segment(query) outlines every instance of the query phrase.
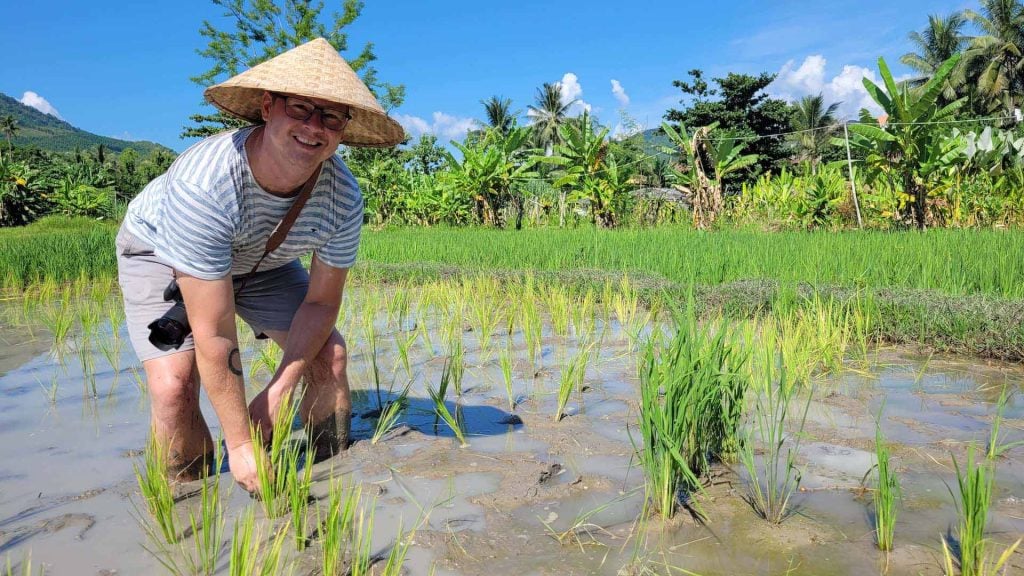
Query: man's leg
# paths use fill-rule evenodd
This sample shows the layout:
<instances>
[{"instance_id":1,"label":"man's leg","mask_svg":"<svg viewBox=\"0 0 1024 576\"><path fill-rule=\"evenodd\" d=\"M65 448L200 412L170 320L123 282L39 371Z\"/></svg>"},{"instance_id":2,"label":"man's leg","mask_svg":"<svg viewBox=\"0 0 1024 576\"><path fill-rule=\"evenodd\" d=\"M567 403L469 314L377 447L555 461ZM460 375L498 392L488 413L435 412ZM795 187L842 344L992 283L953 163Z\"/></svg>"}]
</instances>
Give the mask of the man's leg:
<instances>
[{"instance_id":1,"label":"man's leg","mask_svg":"<svg viewBox=\"0 0 1024 576\"><path fill-rule=\"evenodd\" d=\"M199 381L195 366L195 353L191 350L144 361L143 366L146 373L151 401L151 423L154 439L165 450L169 477L174 480L189 481L202 477L215 448L206 423L200 410L199 397Z\"/></svg>"},{"instance_id":2,"label":"man's leg","mask_svg":"<svg viewBox=\"0 0 1024 576\"><path fill-rule=\"evenodd\" d=\"M315 450L315 461L323 460L346 450L350 441L351 419L351 396L347 376L347 350L344 338L335 329L308 367L303 376L304 389L299 412L304 424L311 430L311 444ZM283 348L287 338L287 331L269 330L265 333Z\"/></svg>"}]
</instances>

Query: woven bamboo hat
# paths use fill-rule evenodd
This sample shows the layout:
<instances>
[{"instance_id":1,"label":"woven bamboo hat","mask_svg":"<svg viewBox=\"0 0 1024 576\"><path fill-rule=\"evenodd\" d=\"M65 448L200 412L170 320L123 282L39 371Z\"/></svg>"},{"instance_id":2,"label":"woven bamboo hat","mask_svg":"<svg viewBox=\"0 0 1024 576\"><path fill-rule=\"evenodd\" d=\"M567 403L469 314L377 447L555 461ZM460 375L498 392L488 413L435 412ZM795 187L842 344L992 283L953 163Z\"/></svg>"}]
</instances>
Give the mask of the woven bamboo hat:
<instances>
[{"instance_id":1,"label":"woven bamboo hat","mask_svg":"<svg viewBox=\"0 0 1024 576\"><path fill-rule=\"evenodd\" d=\"M404 131L400 124L388 116L367 87L329 42L322 38L318 38L281 54L206 90L204 94L207 100L225 113L256 123L262 122L261 104L264 91L276 92L314 98L349 106L353 117L344 132L342 143L350 146L383 147L399 144L405 139Z\"/></svg>"}]
</instances>

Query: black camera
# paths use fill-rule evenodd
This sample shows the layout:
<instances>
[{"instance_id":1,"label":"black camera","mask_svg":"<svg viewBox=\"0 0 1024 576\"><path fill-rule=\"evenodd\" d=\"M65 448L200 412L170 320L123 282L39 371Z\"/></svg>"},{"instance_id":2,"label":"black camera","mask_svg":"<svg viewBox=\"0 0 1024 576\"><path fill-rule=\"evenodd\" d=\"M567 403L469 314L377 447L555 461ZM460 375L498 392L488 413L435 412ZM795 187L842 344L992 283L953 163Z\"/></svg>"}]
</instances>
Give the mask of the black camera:
<instances>
[{"instance_id":1,"label":"black camera","mask_svg":"<svg viewBox=\"0 0 1024 576\"><path fill-rule=\"evenodd\" d=\"M162 316L148 325L150 331L149 340L155 347L163 351L179 348L191 331L183 299L176 280L172 280L164 290L163 299L168 302L173 301L174 305Z\"/></svg>"}]
</instances>

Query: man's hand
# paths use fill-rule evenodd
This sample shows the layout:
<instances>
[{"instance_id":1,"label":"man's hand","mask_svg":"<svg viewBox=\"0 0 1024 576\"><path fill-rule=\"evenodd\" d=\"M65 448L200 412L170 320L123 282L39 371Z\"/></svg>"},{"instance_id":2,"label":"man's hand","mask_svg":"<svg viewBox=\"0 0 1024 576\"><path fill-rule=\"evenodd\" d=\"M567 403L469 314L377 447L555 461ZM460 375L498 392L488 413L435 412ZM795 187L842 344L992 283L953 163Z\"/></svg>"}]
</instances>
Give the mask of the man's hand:
<instances>
[{"instance_id":1,"label":"man's hand","mask_svg":"<svg viewBox=\"0 0 1024 576\"><path fill-rule=\"evenodd\" d=\"M294 386L288 387L279 382L278 385L270 385L263 389L250 403L248 409L250 419L253 425L258 427L262 434L262 438L266 443L272 437L273 425L277 411L288 406L282 406L284 398L294 390Z\"/></svg>"},{"instance_id":2,"label":"man's hand","mask_svg":"<svg viewBox=\"0 0 1024 576\"><path fill-rule=\"evenodd\" d=\"M230 469L232 475L238 484L249 493L256 494L259 492L259 485L257 469L256 457L266 458L266 454L254 454L252 441L228 449L228 457Z\"/></svg>"}]
</instances>

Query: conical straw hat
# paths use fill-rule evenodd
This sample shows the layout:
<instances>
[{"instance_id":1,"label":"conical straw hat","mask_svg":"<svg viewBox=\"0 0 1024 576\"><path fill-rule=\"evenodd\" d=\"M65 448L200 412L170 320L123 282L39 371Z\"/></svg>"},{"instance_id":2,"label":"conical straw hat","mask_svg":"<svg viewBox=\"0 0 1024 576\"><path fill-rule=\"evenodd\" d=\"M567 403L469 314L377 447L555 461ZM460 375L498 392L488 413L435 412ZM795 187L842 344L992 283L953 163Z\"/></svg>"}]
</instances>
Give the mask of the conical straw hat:
<instances>
[{"instance_id":1,"label":"conical straw hat","mask_svg":"<svg viewBox=\"0 0 1024 576\"><path fill-rule=\"evenodd\" d=\"M345 129L341 143L352 146L383 147L399 144L406 138L402 126L387 115L368 88L328 41L322 38L318 38L281 54L206 90L204 94L207 100L226 113L256 123L262 122L261 103L264 91L276 92L309 97L350 106L353 119Z\"/></svg>"}]
</instances>

